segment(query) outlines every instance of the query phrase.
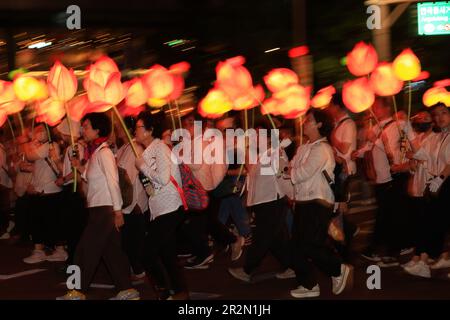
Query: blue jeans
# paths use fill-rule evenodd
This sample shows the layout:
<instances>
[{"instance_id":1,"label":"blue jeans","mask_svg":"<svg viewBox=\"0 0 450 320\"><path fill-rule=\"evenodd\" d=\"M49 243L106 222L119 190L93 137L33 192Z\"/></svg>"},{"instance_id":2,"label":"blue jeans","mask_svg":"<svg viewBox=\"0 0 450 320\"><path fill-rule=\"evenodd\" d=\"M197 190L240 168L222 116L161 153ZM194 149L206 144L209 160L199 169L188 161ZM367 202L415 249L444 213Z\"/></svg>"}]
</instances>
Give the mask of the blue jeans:
<instances>
[{"instance_id":1,"label":"blue jeans","mask_svg":"<svg viewBox=\"0 0 450 320\"><path fill-rule=\"evenodd\" d=\"M220 204L219 213L219 221L225 225L230 215L237 228L239 235L247 237L251 232L248 215L246 210L243 205L240 197L236 195L232 195L222 199Z\"/></svg>"}]
</instances>

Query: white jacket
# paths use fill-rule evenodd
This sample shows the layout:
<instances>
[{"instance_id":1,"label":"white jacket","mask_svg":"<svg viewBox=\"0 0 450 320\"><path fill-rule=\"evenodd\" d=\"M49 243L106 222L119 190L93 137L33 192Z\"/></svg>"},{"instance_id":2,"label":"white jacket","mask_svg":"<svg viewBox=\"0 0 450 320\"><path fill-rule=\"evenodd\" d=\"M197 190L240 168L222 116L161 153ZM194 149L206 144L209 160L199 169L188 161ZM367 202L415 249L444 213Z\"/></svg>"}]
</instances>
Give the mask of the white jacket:
<instances>
[{"instance_id":1,"label":"white jacket","mask_svg":"<svg viewBox=\"0 0 450 320\"><path fill-rule=\"evenodd\" d=\"M296 201L306 201L318 199L324 200L330 204L334 204L334 195L328 182L323 173L325 169L329 176L334 182L334 175L335 161L332 148L327 142L327 138L322 138L314 142L303 145L298 148L295 156L291 162L291 179L294 186Z\"/></svg>"},{"instance_id":2,"label":"white jacket","mask_svg":"<svg viewBox=\"0 0 450 320\"><path fill-rule=\"evenodd\" d=\"M86 168L81 177L87 181L87 207L112 206L114 211L118 211L121 210L123 204L119 182L118 170L114 156L107 143L104 142L97 148L91 156L86 165Z\"/></svg>"}]
</instances>

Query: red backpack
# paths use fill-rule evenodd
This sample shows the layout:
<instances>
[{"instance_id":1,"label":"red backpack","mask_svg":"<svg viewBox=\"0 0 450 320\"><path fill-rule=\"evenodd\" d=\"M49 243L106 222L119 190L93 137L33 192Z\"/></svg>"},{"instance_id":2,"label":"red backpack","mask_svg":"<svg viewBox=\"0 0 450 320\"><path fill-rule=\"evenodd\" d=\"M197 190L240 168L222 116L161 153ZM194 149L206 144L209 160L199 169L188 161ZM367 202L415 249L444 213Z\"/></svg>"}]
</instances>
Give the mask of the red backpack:
<instances>
[{"instance_id":1,"label":"red backpack","mask_svg":"<svg viewBox=\"0 0 450 320\"><path fill-rule=\"evenodd\" d=\"M186 164L180 164L179 167L182 183L182 189L171 175L170 179L177 189L180 195L185 210L201 211L207 208L209 204L209 197L207 191L203 187L200 182L196 179L191 170Z\"/></svg>"}]
</instances>

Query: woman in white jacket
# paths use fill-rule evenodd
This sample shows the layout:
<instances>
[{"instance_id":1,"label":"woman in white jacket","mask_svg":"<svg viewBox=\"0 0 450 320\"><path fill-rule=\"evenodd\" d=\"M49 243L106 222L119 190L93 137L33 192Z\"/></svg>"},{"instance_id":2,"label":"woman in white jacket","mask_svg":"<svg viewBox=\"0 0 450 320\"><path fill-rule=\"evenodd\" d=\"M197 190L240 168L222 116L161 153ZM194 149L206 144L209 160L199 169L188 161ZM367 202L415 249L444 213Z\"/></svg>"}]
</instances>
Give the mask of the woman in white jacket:
<instances>
[{"instance_id":1,"label":"woman in white jacket","mask_svg":"<svg viewBox=\"0 0 450 320\"><path fill-rule=\"evenodd\" d=\"M155 193L149 198L150 222L144 246L144 267L147 274L151 276L160 299L189 299L186 284L182 271L177 262L176 243L176 230L183 219L182 202L179 189L182 185L180 173L177 163L171 159L171 152L168 146L161 140L162 130L162 121L156 116L147 111L140 113L136 124L136 141L144 146L145 150L140 157L136 159L136 167L149 178ZM169 281L167 281L166 273Z\"/></svg>"},{"instance_id":2,"label":"woman in white jacket","mask_svg":"<svg viewBox=\"0 0 450 320\"><path fill-rule=\"evenodd\" d=\"M77 157L72 159L72 165L79 170L83 179L87 181L87 193L86 197L89 213L88 222L76 250L74 262L81 270L81 291L87 291L94 276L101 259L104 261L119 292L114 300L139 300L139 294L136 290L131 288L131 284L129 272L130 268L127 258L122 249L120 232L120 228L124 224L122 212L122 200L117 167L114 156L106 141L111 133L111 120L103 113L92 113L85 116L82 121L83 135L88 145L84 152L85 165L81 164ZM85 299L85 295L77 290L71 290L66 295L56 299L65 300L80 300Z\"/></svg>"},{"instance_id":3,"label":"woman in white jacket","mask_svg":"<svg viewBox=\"0 0 450 320\"><path fill-rule=\"evenodd\" d=\"M333 173L335 162L332 148L327 141L326 137L332 129L331 123L324 113L316 110L307 112L303 126L304 133L309 139L309 143L300 147L291 163L291 177L295 190L295 206L292 239L292 267L295 271L298 284L298 288L290 292L292 296L298 298L316 297L320 295L320 289L313 272L313 266L317 266L321 270L332 277L333 294L340 294L352 280L352 268L342 262L326 244L334 203L334 195L330 185L334 178Z\"/></svg>"}]
</instances>

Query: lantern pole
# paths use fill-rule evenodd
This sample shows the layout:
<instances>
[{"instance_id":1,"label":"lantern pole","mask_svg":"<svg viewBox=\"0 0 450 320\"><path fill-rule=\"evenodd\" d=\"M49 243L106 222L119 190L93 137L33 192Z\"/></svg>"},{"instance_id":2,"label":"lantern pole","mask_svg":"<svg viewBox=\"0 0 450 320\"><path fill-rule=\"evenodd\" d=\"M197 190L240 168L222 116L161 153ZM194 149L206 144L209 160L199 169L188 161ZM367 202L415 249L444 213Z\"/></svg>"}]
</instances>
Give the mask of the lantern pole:
<instances>
[{"instance_id":1,"label":"lantern pole","mask_svg":"<svg viewBox=\"0 0 450 320\"><path fill-rule=\"evenodd\" d=\"M178 116L179 128L181 129L182 127L181 118L179 106L177 100L174 100L174 101L176 108Z\"/></svg>"},{"instance_id":2,"label":"lantern pole","mask_svg":"<svg viewBox=\"0 0 450 320\"><path fill-rule=\"evenodd\" d=\"M130 144L133 152L137 159L138 155L135 144L134 143L131 135L127 127L116 106L114 105L112 105L113 110L122 126L126 134Z\"/></svg>"},{"instance_id":3,"label":"lantern pole","mask_svg":"<svg viewBox=\"0 0 450 320\"><path fill-rule=\"evenodd\" d=\"M170 109L168 109L171 119L173 130L174 131L176 130L176 126L174 117L172 111L172 106L170 102L168 102L168 108Z\"/></svg>"},{"instance_id":4,"label":"lantern pole","mask_svg":"<svg viewBox=\"0 0 450 320\"><path fill-rule=\"evenodd\" d=\"M18 118L21 129L21 134L24 135L24 126L23 119L19 110L18 114Z\"/></svg>"},{"instance_id":5,"label":"lantern pole","mask_svg":"<svg viewBox=\"0 0 450 320\"><path fill-rule=\"evenodd\" d=\"M13 129L12 124L9 118L9 116L5 117L7 118L8 125L10 129L12 136L14 144L16 144L16 139L15 134Z\"/></svg>"}]
</instances>

